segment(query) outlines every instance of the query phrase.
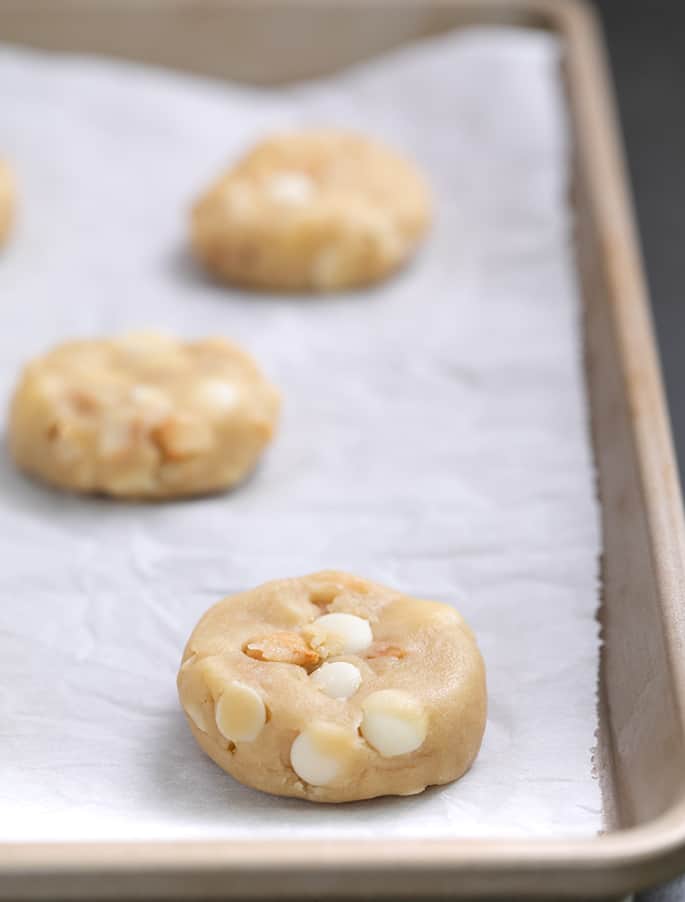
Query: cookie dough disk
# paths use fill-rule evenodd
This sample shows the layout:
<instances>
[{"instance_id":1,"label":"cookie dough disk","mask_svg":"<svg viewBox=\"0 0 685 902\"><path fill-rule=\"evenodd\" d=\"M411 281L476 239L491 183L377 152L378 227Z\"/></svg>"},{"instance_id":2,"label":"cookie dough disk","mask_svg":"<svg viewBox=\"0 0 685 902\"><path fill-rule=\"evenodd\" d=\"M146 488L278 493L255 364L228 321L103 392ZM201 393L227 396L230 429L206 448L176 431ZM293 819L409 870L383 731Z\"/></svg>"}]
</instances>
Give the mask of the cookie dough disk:
<instances>
[{"instance_id":1,"label":"cookie dough disk","mask_svg":"<svg viewBox=\"0 0 685 902\"><path fill-rule=\"evenodd\" d=\"M324 572L301 578L278 580L221 601L202 617L187 644L178 678L179 696L198 745L221 767L242 783L269 793L335 803L382 796L416 794L428 786L457 780L469 769L480 747L486 716L485 668L472 633L455 609L439 603L417 600L354 576L336 572Z\"/></svg>"},{"instance_id":2,"label":"cookie dough disk","mask_svg":"<svg viewBox=\"0 0 685 902\"><path fill-rule=\"evenodd\" d=\"M9 235L14 220L16 200L15 197L15 185L12 173L8 165L0 159L0 246L4 243Z\"/></svg>"},{"instance_id":3,"label":"cookie dough disk","mask_svg":"<svg viewBox=\"0 0 685 902\"><path fill-rule=\"evenodd\" d=\"M279 411L279 393L263 377L252 358L235 344L216 338L185 342L163 335L138 333L111 340L75 341L59 346L27 365L12 400L9 424L9 446L17 465L28 473L61 488L133 498L167 498L205 493L227 488L241 481L252 469L274 433Z\"/></svg>"},{"instance_id":4,"label":"cookie dough disk","mask_svg":"<svg viewBox=\"0 0 685 902\"><path fill-rule=\"evenodd\" d=\"M332 130L310 130L276 135L261 142L213 185L197 202L191 216L191 243L198 260L223 281L256 289L295 291L323 291L353 288L381 280L403 265L411 257L429 225L432 204L427 186L417 167L381 144L357 134Z\"/></svg>"}]
</instances>

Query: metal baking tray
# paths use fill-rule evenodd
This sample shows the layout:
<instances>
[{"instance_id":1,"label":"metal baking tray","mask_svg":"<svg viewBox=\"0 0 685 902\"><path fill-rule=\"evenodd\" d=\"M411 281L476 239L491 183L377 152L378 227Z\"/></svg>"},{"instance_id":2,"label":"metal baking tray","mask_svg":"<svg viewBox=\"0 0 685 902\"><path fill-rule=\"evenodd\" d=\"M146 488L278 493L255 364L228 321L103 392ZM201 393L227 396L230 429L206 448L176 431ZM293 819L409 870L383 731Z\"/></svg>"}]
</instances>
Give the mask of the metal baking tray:
<instances>
[{"instance_id":1,"label":"metal baking tray","mask_svg":"<svg viewBox=\"0 0 685 902\"><path fill-rule=\"evenodd\" d=\"M490 840L93 843L0 845L0 898L345 898L612 898L669 878L685 866L685 626L682 606L685 538L678 477L602 43L592 14L580 3L549 0L389 2L379 0L235 2L223 0L149 0L138 5L106 0L91 4L65 0L53 4L0 0L0 39L51 49L107 53L207 74L260 83L275 83L322 74L422 36L466 25L494 23L549 29L559 36L564 46L564 76L574 140L572 200L576 211L578 269L584 302L587 374L604 541L599 731L595 764L603 786L608 827L600 838L563 841Z\"/></svg>"}]
</instances>

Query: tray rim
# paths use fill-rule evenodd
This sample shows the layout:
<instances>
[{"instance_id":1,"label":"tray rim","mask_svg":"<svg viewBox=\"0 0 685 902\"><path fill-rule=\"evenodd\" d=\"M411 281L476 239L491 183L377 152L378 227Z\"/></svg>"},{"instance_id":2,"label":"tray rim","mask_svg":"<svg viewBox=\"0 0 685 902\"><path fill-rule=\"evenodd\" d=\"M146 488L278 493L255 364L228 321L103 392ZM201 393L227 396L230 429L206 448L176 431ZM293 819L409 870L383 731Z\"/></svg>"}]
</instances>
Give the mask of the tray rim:
<instances>
[{"instance_id":1,"label":"tray rim","mask_svg":"<svg viewBox=\"0 0 685 902\"><path fill-rule=\"evenodd\" d=\"M22 843L0 843L0 898L55 898L61 890L73 897L140 898L148 890L171 897L199 890L214 897L308 896L318 884L332 897L350 892L344 876L354 874L354 893L403 896L418 892L445 895L459 890L481 898L498 894L531 898L553 895L574 899L623 894L671 878L685 868L685 797L679 797L665 814L647 823L595 837L563 840L276 840ZM642 481L661 610L669 668L672 674L681 733L685 722L685 617L679 602L685 595L685 529L679 481L646 286L606 58L596 13L582 0L433 0L434 6L500 10L534 16L563 38L569 51L567 63L575 97L576 126L592 163L587 169L612 302L612 315ZM391 9L394 0L379 0ZM365 0L345 0L354 6Z\"/></svg>"}]
</instances>

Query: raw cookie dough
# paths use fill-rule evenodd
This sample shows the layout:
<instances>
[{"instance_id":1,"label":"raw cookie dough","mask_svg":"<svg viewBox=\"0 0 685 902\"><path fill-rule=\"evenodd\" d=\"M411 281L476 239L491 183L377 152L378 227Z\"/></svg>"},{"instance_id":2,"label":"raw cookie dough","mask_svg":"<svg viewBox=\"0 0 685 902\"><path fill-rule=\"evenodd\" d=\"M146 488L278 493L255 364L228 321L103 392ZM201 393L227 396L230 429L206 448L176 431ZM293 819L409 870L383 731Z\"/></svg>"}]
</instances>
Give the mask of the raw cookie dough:
<instances>
[{"instance_id":1,"label":"raw cookie dough","mask_svg":"<svg viewBox=\"0 0 685 902\"><path fill-rule=\"evenodd\" d=\"M295 291L324 291L357 287L383 279L407 261L429 226L431 205L428 187L414 165L384 146L359 134L321 129L273 135L256 146L212 186L195 204L191 219L191 241L196 257L224 281L256 289Z\"/></svg>"},{"instance_id":2,"label":"raw cookie dough","mask_svg":"<svg viewBox=\"0 0 685 902\"><path fill-rule=\"evenodd\" d=\"M472 632L455 609L440 603L418 600L357 577L330 570L300 578L278 580L225 599L205 613L187 643L178 677L179 694L191 731L204 752L240 782L269 793L324 802L344 802L386 795L406 795L458 779L469 769L479 749L487 716L484 666Z\"/></svg>"},{"instance_id":3,"label":"raw cookie dough","mask_svg":"<svg viewBox=\"0 0 685 902\"><path fill-rule=\"evenodd\" d=\"M0 160L0 246L4 243L8 236L14 219L15 211L15 186L12 172L7 164Z\"/></svg>"},{"instance_id":4,"label":"raw cookie dough","mask_svg":"<svg viewBox=\"0 0 685 902\"><path fill-rule=\"evenodd\" d=\"M280 405L279 392L265 380L251 357L235 344L218 337L185 342L157 333L133 333L116 339L75 341L58 346L26 366L10 406L9 443L14 460L26 472L65 489L135 498L168 498L222 490L239 482L251 471L274 433Z\"/></svg>"}]
</instances>

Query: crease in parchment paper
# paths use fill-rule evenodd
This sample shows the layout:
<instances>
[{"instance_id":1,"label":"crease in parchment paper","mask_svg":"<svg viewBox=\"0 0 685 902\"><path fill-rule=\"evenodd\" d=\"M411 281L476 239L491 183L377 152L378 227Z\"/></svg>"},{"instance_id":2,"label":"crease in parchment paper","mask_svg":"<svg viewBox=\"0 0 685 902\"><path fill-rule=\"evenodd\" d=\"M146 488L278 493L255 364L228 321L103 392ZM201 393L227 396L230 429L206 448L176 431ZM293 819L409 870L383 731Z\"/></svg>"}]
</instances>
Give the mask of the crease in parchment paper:
<instances>
[{"instance_id":1,"label":"crease in parchment paper","mask_svg":"<svg viewBox=\"0 0 685 902\"><path fill-rule=\"evenodd\" d=\"M226 334L247 346L285 395L282 429L258 470L244 486L221 497L154 506L66 496L27 481L0 456L0 533L0 840L306 837L592 836L601 826L600 791L591 771L596 705L599 526L582 370L579 302L566 197L569 147L556 41L548 34L515 29L475 29L424 42L320 82L264 92L118 63L0 47L0 149L17 171L22 206L17 229L0 262L0 401L5 403L24 361L62 339L156 326L183 335ZM184 641L201 613L221 596L268 580L330 567L346 569L417 595L456 604L474 628L487 662L490 702L485 742L474 769L460 782L416 796L335 807L275 799L238 785L203 756L189 734L176 700L175 675ZM363 129L405 150L427 173L436 195L436 225L414 264L396 278L368 292L320 298L254 296L216 286L191 263L186 248L186 211L199 190L253 140L274 128L326 123Z\"/></svg>"}]
</instances>

